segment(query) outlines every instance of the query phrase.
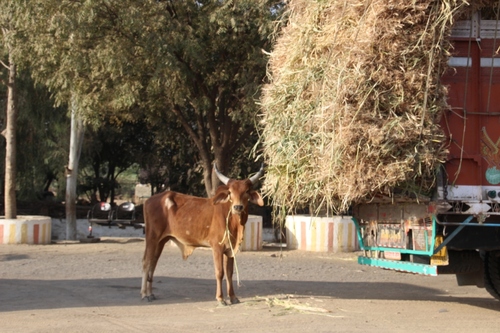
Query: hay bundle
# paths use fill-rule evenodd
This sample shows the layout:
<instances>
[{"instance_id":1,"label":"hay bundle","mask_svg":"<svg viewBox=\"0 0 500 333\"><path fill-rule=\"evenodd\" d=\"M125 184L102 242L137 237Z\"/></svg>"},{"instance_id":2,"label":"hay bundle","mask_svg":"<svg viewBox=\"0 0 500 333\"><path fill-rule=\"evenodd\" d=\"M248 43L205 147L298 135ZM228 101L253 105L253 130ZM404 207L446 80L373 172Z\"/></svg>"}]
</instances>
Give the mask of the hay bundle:
<instances>
[{"instance_id":1,"label":"hay bundle","mask_svg":"<svg viewBox=\"0 0 500 333\"><path fill-rule=\"evenodd\" d=\"M440 85L440 77L445 70L450 46L446 39L455 16L465 9L467 4L464 0L343 0L291 0L288 9L288 22L277 38L275 48L270 57L270 83L265 87L262 100L264 153L268 164L265 192L274 199L275 205L289 209L312 205L317 211L326 209L338 213L346 210L351 204L380 193L390 194L395 187L419 193L432 189L436 168L445 158L447 153L442 132L438 124L440 112L446 108L446 88Z\"/></svg>"}]
</instances>

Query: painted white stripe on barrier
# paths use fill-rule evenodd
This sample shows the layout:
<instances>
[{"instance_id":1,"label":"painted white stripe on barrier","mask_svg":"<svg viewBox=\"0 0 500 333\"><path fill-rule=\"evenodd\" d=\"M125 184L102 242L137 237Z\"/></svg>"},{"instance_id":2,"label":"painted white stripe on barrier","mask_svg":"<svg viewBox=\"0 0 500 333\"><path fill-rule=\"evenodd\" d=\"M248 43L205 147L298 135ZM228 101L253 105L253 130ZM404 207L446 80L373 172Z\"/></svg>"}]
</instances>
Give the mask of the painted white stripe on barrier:
<instances>
[{"instance_id":1,"label":"painted white stripe on barrier","mask_svg":"<svg viewBox=\"0 0 500 333\"><path fill-rule=\"evenodd\" d=\"M308 215L295 215L286 217L286 229L287 249L294 249L319 252L352 252L358 250L358 246L354 224L350 217L343 217L339 216L329 217L312 217Z\"/></svg>"},{"instance_id":2,"label":"painted white stripe on barrier","mask_svg":"<svg viewBox=\"0 0 500 333\"><path fill-rule=\"evenodd\" d=\"M50 244L51 240L51 225L52 221L50 217L40 216L18 216L18 219L0 219L0 244Z\"/></svg>"},{"instance_id":3,"label":"painted white stripe on barrier","mask_svg":"<svg viewBox=\"0 0 500 333\"><path fill-rule=\"evenodd\" d=\"M243 240L239 248L243 251L255 251L262 250L263 245L262 234L263 227L262 222L262 217L254 215L249 215L245 226L245 230Z\"/></svg>"}]
</instances>

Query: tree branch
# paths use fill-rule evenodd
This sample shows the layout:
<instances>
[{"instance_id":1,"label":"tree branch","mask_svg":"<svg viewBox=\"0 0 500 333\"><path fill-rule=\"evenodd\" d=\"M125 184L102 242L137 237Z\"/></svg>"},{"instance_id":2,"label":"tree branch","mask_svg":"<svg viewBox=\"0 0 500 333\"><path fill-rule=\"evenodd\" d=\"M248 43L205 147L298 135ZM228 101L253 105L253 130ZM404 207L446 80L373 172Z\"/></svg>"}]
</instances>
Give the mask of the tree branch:
<instances>
[{"instance_id":1,"label":"tree branch","mask_svg":"<svg viewBox=\"0 0 500 333\"><path fill-rule=\"evenodd\" d=\"M180 111L180 106L176 105L175 105L172 110L172 111L178 118L181 124L184 128L195 144L200 147L200 139L197 134L192 128L184 115L183 115L181 109Z\"/></svg>"},{"instance_id":2,"label":"tree branch","mask_svg":"<svg viewBox=\"0 0 500 333\"><path fill-rule=\"evenodd\" d=\"M234 143L230 149L231 151L235 151L244 143L247 138L251 133L254 129L255 128L249 127L239 135L238 139L234 141Z\"/></svg>"},{"instance_id":3,"label":"tree branch","mask_svg":"<svg viewBox=\"0 0 500 333\"><path fill-rule=\"evenodd\" d=\"M1 59L0 61L1 66L2 65L7 69L9 69L9 65L8 67L7 64L5 64Z\"/></svg>"}]
</instances>

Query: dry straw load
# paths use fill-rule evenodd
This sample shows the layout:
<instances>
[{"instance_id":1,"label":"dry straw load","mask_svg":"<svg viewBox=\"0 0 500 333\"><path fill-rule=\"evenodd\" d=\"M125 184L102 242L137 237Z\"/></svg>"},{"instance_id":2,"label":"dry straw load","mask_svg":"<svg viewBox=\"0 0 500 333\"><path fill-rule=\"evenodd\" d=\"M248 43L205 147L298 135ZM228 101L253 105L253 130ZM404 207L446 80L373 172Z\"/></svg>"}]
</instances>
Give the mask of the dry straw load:
<instances>
[{"instance_id":1,"label":"dry straw load","mask_svg":"<svg viewBox=\"0 0 500 333\"><path fill-rule=\"evenodd\" d=\"M310 206L317 212L321 210L336 213L346 211L350 205L381 193L393 195L395 187L409 193L424 193L434 186L436 168L445 160L447 152L445 140L438 123L440 114L446 107L446 87L440 86L440 77L446 68L451 46L447 39L455 18L471 8L464 0L291 0L288 4L288 21L277 37L274 50L270 56L269 71L270 83L265 87L262 100L263 118L262 142L268 167L265 190L277 206L288 210Z\"/></svg>"}]
</instances>

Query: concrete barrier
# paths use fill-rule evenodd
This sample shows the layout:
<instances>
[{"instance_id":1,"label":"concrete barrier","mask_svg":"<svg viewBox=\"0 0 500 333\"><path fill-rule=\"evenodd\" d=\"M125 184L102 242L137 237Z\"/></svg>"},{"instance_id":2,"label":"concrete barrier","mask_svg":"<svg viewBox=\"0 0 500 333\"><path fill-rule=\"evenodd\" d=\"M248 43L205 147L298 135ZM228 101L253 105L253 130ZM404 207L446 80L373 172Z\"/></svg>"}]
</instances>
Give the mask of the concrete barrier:
<instances>
[{"instance_id":1,"label":"concrete barrier","mask_svg":"<svg viewBox=\"0 0 500 333\"><path fill-rule=\"evenodd\" d=\"M262 250L263 244L262 233L263 235L263 225L262 216L253 215L249 215L246 223L243 241L240 246L241 251L255 251Z\"/></svg>"},{"instance_id":2,"label":"concrete barrier","mask_svg":"<svg viewBox=\"0 0 500 333\"><path fill-rule=\"evenodd\" d=\"M359 249L354 224L349 216L317 217L306 215L294 215L292 216L287 216L285 224L286 230L287 249L294 249L319 252L352 252Z\"/></svg>"},{"instance_id":3,"label":"concrete barrier","mask_svg":"<svg viewBox=\"0 0 500 333\"><path fill-rule=\"evenodd\" d=\"M111 227L98 225L93 225L93 231L92 233L94 237L144 237L142 229L135 229L132 227L128 227L124 229L121 229L116 226ZM52 239L57 240L66 240L66 219L62 219L52 218ZM89 233L89 224L87 219L76 219L77 235L77 239L86 239Z\"/></svg>"},{"instance_id":4,"label":"concrete barrier","mask_svg":"<svg viewBox=\"0 0 500 333\"><path fill-rule=\"evenodd\" d=\"M246 225L243 241L240 247L240 251L255 251L262 250L263 244L263 240L262 236L263 232L263 222L261 216L249 215ZM124 229L120 229L116 226L112 227L93 225L93 235L96 237L137 237L144 238L142 229L135 229L131 227ZM66 239L66 219L52 219L52 238L55 240L62 240ZM85 239L88 234L88 221L83 219L77 219L77 239ZM172 246L176 246L174 242L169 242Z\"/></svg>"},{"instance_id":5,"label":"concrete barrier","mask_svg":"<svg viewBox=\"0 0 500 333\"><path fill-rule=\"evenodd\" d=\"M51 244L51 227L52 221L50 217L42 216L18 216L17 219L10 219L0 218L0 244Z\"/></svg>"}]
</instances>

